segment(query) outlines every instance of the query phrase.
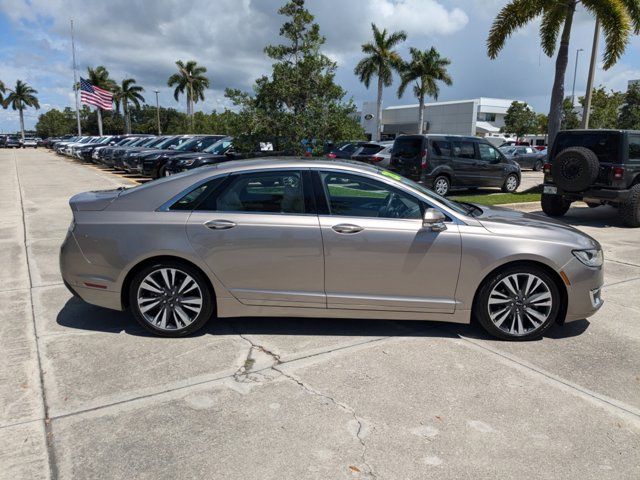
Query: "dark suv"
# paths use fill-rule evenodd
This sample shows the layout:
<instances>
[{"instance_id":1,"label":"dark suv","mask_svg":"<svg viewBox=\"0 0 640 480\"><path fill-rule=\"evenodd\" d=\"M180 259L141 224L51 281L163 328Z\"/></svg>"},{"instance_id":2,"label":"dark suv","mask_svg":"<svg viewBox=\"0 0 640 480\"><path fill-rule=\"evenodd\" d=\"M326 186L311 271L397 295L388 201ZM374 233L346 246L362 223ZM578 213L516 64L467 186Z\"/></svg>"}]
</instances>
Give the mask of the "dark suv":
<instances>
[{"instance_id":1,"label":"dark suv","mask_svg":"<svg viewBox=\"0 0 640 480\"><path fill-rule=\"evenodd\" d=\"M544 167L544 184L541 202L543 211L550 216L559 217L565 214L573 201L583 201L592 207L608 204L617 207L624 223L629 226L640 227L640 131L616 130L570 130L559 132L554 142L548 162Z\"/></svg>"},{"instance_id":2,"label":"dark suv","mask_svg":"<svg viewBox=\"0 0 640 480\"><path fill-rule=\"evenodd\" d=\"M429 135L403 135L396 138L391 153L390 169L396 171L406 177L424 184L440 195L446 195L452 187L476 188L481 187L499 187L505 192L516 192L521 180L520 166L514 161L507 159L502 153L482 138L461 136L427 134Z\"/></svg>"}]
</instances>

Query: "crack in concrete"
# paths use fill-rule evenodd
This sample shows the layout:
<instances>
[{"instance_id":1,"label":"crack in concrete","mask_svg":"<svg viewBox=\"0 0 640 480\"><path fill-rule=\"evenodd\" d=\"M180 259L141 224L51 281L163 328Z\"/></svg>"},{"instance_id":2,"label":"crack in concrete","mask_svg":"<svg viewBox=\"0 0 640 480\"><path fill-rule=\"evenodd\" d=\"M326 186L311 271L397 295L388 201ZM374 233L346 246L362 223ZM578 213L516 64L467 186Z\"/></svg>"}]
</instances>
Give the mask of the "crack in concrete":
<instances>
[{"instance_id":1,"label":"crack in concrete","mask_svg":"<svg viewBox=\"0 0 640 480\"><path fill-rule=\"evenodd\" d=\"M343 402L338 401L334 397L313 388L292 374L287 373L278 367L283 363L279 355L260 344L254 342L243 334L238 333L238 336L250 345L244 364L233 375L234 380L241 383L252 382L257 381L250 378L252 374L258 374L264 378L268 378L264 374L257 372L251 372L252 360L253 360L252 353L257 350L269 356L273 359L273 363L269 369L273 371L293 382L309 393L326 399L339 408L352 416L357 425L356 436L362 448L361 457L361 462L366 468L365 474L367 478L377 479L377 475L367 459L367 446L363 435L364 423L363 419L357 414L354 408Z\"/></svg>"}]
</instances>

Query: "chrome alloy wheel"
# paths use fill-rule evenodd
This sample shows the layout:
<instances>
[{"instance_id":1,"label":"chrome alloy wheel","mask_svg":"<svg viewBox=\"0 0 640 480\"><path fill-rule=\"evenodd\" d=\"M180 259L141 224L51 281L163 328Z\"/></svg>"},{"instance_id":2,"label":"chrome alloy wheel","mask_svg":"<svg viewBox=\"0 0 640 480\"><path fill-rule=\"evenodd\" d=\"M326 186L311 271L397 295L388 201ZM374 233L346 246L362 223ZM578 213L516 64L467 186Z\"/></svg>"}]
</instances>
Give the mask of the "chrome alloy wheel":
<instances>
[{"instance_id":1,"label":"chrome alloy wheel","mask_svg":"<svg viewBox=\"0 0 640 480\"><path fill-rule=\"evenodd\" d=\"M449 185L446 179L442 178L438 178L435 183L434 185L434 189L436 193L442 196L446 195L447 194L449 189Z\"/></svg>"},{"instance_id":2,"label":"chrome alloy wheel","mask_svg":"<svg viewBox=\"0 0 640 480\"><path fill-rule=\"evenodd\" d=\"M199 285L190 275L176 268L158 268L147 275L141 282L137 292L137 305L140 312L148 323L161 330L181 330L192 324L201 312L203 303L203 295Z\"/></svg>"},{"instance_id":3,"label":"chrome alloy wheel","mask_svg":"<svg viewBox=\"0 0 640 480\"><path fill-rule=\"evenodd\" d=\"M517 176L511 175L507 178L506 183L506 188L509 192L513 192L517 190L518 184Z\"/></svg>"},{"instance_id":4,"label":"chrome alloy wheel","mask_svg":"<svg viewBox=\"0 0 640 480\"><path fill-rule=\"evenodd\" d=\"M497 328L511 335L520 336L533 332L542 326L548 319L553 307L553 298L549 286L539 277L530 273L516 273L505 277L498 282L490 293L487 306L490 319Z\"/></svg>"}]
</instances>

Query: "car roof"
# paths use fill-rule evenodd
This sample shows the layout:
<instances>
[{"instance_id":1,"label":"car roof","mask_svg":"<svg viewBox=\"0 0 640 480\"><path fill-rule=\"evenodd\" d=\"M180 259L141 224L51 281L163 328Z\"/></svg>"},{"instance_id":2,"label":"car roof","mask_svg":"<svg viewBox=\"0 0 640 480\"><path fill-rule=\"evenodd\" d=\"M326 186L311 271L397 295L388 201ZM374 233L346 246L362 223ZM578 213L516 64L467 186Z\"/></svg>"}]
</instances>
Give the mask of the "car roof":
<instances>
[{"instance_id":1,"label":"car roof","mask_svg":"<svg viewBox=\"0 0 640 480\"><path fill-rule=\"evenodd\" d=\"M453 139L464 140L477 141L486 140L480 137L460 135L444 134L409 134L405 135L400 135L395 139L410 138L424 138L431 139L436 138Z\"/></svg>"}]
</instances>

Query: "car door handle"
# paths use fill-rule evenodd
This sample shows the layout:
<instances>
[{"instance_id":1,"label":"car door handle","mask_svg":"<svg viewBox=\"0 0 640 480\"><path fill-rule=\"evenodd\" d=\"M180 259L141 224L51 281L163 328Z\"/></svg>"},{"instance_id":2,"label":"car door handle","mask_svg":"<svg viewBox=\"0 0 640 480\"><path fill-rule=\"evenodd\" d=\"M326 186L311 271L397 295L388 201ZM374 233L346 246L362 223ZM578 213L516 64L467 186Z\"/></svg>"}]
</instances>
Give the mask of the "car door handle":
<instances>
[{"instance_id":1,"label":"car door handle","mask_svg":"<svg viewBox=\"0 0 640 480\"><path fill-rule=\"evenodd\" d=\"M221 230L234 228L237 224L235 222L227 220L210 220L204 224L207 228L217 230Z\"/></svg>"},{"instance_id":2,"label":"car door handle","mask_svg":"<svg viewBox=\"0 0 640 480\"><path fill-rule=\"evenodd\" d=\"M348 234L352 234L357 233L363 230L364 230L364 228L357 225L349 224L337 224L339 225L335 225L331 228L338 233Z\"/></svg>"}]
</instances>

